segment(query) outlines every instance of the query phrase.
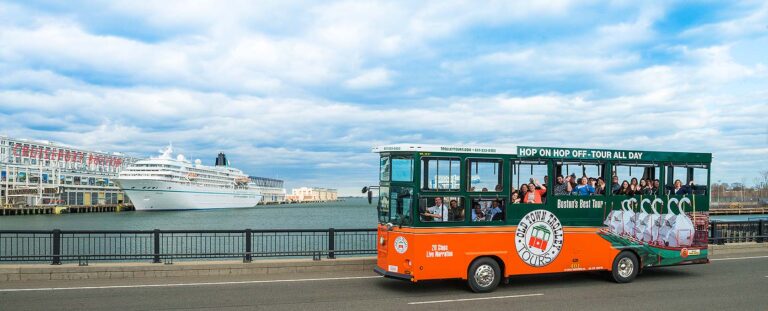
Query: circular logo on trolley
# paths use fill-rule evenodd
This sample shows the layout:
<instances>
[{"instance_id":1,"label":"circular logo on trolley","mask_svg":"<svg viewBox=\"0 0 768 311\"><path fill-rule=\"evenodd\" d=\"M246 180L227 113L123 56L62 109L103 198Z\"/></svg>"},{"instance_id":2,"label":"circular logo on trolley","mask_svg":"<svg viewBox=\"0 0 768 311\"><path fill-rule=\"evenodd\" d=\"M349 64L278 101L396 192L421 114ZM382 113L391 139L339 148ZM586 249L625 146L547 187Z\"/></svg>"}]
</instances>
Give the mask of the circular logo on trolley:
<instances>
[{"instance_id":1,"label":"circular logo on trolley","mask_svg":"<svg viewBox=\"0 0 768 311\"><path fill-rule=\"evenodd\" d=\"M542 267L547 265L554 261L561 251L563 244L563 228L558 218L551 212L544 210L534 210L525 215L521 220L517 228L515 238L516 249L520 258L529 265L535 267Z\"/></svg>"},{"instance_id":2,"label":"circular logo on trolley","mask_svg":"<svg viewBox=\"0 0 768 311\"><path fill-rule=\"evenodd\" d=\"M398 236L394 241L394 246L395 250L397 253L402 254L406 252L408 248L408 244L407 240L403 237L402 236Z\"/></svg>"}]
</instances>

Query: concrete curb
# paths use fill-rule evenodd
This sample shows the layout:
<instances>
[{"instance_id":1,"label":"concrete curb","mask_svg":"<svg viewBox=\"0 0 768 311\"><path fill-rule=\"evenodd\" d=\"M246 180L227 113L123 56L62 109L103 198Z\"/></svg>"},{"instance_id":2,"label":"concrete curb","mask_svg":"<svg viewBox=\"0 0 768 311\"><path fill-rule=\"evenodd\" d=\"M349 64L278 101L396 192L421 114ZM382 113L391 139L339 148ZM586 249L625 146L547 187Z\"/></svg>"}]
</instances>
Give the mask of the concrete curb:
<instances>
[{"instance_id":1,"label":"concrete curb","mask_svg":"<svg viewBox=\"0 0 768 311\"><path fill-rule=\"evenodd\" d=\"M13 281L48 280L105 279L147 278L154 277L203 276L216 275L252 275L318 272L373 270L377 260L373 257L360 257L315 261L308 259L259 260L248 263L229 261L187 262L176 262L171 265L146 263L95 263L88 266L79 266L75 264L52 265L40 264L0 265L0 282Z\"/></svg>"},{"instance_id":2,"label":"concrete curb","mask_svg":"<svg viewBox=\"0 0 768 311\"><path fill-rule=\"evenodd\" d=\"M743 243L735 243L720 245L709 245L709 255L718 255L735 254L744 253L759 252L763 251L768 250L768 242L764 243L748 242Z\"/></svg>"}]
</instances>

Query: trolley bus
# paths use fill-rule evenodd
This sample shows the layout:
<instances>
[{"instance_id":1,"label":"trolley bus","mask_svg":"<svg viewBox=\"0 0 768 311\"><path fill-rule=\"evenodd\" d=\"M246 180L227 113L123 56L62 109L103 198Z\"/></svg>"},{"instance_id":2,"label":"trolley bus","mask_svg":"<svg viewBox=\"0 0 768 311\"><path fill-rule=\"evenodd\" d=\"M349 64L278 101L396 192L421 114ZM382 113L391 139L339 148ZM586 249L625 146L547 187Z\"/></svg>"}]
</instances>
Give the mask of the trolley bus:
<instances>
[{"instance_id":1,"label":"trolley bus","mask_svg":"<svg viewBox=\"0 0 768 311\"><path fill-rule=\"evenodd\" d=\"M465 279L474 292L490 292L509 277L517 275L587 271L606 271L616 283L631 282L642 269L650 267L708 263L707 244L711 153L667 152L519 146L511 149L463 146L392 145L372 148L380 157L379 186L362 188L372 200L372 188L378 188L377 273L386 277L414 282L438 279Z\"/></svg>"}]
</instances>

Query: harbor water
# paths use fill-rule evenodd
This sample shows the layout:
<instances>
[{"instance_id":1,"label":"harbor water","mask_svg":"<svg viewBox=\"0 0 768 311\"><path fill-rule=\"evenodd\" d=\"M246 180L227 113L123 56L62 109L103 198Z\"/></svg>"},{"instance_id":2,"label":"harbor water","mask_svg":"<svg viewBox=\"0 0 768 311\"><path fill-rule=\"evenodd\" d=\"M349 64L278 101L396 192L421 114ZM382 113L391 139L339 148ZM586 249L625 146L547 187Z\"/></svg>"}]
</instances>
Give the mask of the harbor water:
<instances>
[{"instance_id":1,"label":"harbor water","mask_svg":"<svg viewBox=\"0 0 768 311\"><path fill-rule=\"evenodd\" d=\"M270 205L251 208L178 211L128 212L48 215L33 215L0 217L0 230L50 230L54 229L69 230L149 230L153 229L174 230L225 230L256 229L314 229L341 228L373 228L377 225L375 203L370 206L365 198L346 198L342 201L322 203ZM743 221L762 218L768 220L768 215L723 215L711 216L712 220L729 221Z\"/></svg>"},{"instance_id":2,"label":"harbor water","mask_svg":"<svg viewBox=\"0 0 768 311\"><path fill-rule=\"evenodd\" d=\"M69 230L150 230L154 229L171 230L230 230L253 229L315 229L342 228L375 228L377 219L375 204L369 205L366 198L346 198L342 201L319 203L268 205L251 208L174 211L147 211L143 212L133 211L114 213L93 213L50 215L33 215L0 217L0 230L50 230L54 229Z\"/></svg>"}]
</instances>

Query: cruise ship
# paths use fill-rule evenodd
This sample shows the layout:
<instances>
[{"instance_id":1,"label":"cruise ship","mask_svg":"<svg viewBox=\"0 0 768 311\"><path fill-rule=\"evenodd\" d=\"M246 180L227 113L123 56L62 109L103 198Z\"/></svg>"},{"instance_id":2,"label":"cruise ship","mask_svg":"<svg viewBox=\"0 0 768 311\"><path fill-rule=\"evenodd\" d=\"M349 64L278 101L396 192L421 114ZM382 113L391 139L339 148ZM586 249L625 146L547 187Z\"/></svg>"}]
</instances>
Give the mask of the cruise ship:
<instances>
[{"instance_id":1,"label":"cruise ship","mask_svg":"<svg viewBox=\"0 0 768 311\"><path fill-rule=\"evenodd\" d=\"M180 210L254 207L262 200L262 194L247 175L240 170L228 166L227 158L223 153L219 153L215 166L202 165L199 159L192 163L179 154L175 159L172 155L172 146L168 146L159 157L137 161L120 172L116 182L131 200L136 210Z\"/></svg>"}]
</instances>

